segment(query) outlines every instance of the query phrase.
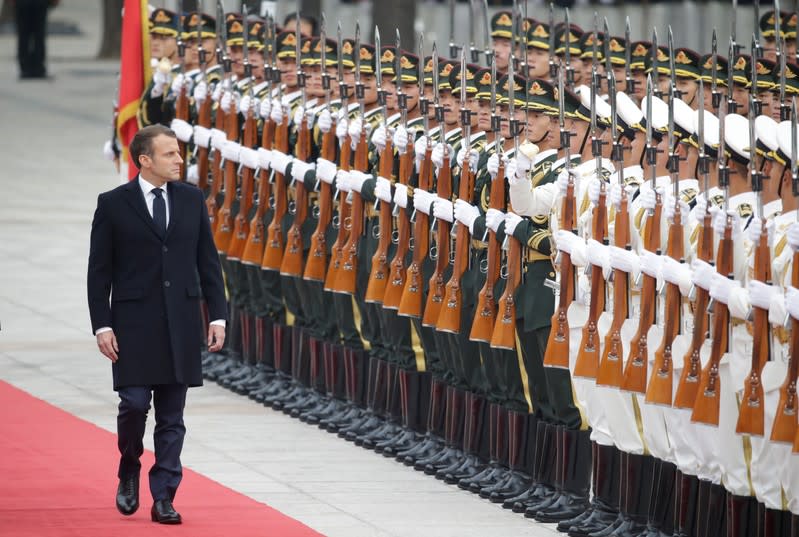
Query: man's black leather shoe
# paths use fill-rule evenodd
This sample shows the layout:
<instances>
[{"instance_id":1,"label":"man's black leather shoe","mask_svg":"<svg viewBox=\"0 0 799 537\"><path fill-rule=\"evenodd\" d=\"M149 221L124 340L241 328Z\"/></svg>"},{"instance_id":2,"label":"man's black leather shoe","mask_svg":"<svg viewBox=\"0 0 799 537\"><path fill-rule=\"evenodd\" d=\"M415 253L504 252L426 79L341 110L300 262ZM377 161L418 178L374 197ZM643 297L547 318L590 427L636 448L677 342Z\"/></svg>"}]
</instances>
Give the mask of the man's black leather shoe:
<instances>
[{"instance_id":1,"label":"man's black leather shoe","mask_svg":"<svg viewBox=\"0 0 799 537\"><path fill-rule=\"evenodd\" d=\"M181 515L174 510L171 500L168 499L156 500L151 510L151 518L153 522L157 522L163 524L181 524L182 520Z\"/></svg>"},{"instance_id":2,"label":"man's black leather shoe","mask_svg":"<svg viewBox=\"0 0 799 537\"><path fill-rule=\"evenodd\" d=\"M116 506L119 512L124 515L129 516L135 513L139 506L139 475L132 475L125 478L120 479L116 496Z\"/></svg>"}]
</instances>

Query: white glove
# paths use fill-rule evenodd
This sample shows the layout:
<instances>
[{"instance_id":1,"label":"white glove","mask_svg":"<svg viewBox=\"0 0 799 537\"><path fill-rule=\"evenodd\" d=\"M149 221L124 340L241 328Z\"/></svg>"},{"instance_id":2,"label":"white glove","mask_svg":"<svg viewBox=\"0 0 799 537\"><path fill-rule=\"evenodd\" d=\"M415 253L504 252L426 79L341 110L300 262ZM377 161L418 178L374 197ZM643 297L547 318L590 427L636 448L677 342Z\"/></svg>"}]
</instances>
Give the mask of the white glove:
<instances>
[{"instance_id":1,"label":"white glove","mask_svg":"<svg viewBox=\"0 0 799 537\"><path fill-rule=\"evenodd\" d=\"M610 204L618 210L621 206L622 194L622 187L617 181L609 185L607 199Z\"/></svg>"},{"instance_id":2,"label":"white glove","mask_svg":"<svg viewBox=\"0 0 799 537\"><path fill-rule=\"evenodd\" d=\"M602 268L605 278L609 277L609 250L607 246L593 239L588 239L586 246L587 260L593 265Z\"/></svg>"},{"instance_id":3,"label":"white glove","mask_svg":"<svg viewBox=\"0 0 799 537\"><path fill-rule=\"evenodd\" d=\"M505 217L505 213L501 211L495 209L489 208L486 214L486 226L496 233L501 223L504 222Z\"/></svg>"},{"instance_id":4,"label":"white glove","mask_svg":"<svg viewBox=\"0 0 799 537\"><path fill-rule=\"evenodd\" d=\"M768 285L763 282L755 280L750 280L747 287L749 294L749 300L752 306L765 310L769 310L774 296L775 294L779 294L779 288L771 285Z\"/></svg>"},{"instance_id":5,"label":"white glove","mask_svg":"<svg viewBox=\"0 0 799 537\"><path fill-rule=\"evenodd\" d=\"M693 284L707 291L709 291L715 274L717 273L714 267L703 261L695 259L692 264L693 273L692 274L692 280Z\"/></svg>"},{"instance_id":6,"label":"white glove","mask_svg":"<svg viewBox=\"0 0 799 537\"><path fill-rule=\"evenodd\" d=\"M601 187L601 180L594 175L588 179L588 184L587 191L589 200L592 204L596 205L598 204Z\"/></svg>"},{"instance_id":7,"label":"white glove","mask_svg":"<svg viewBox=\"0 0 799 537\"><path fill-rule=\"evenodd\" d=\"M350 178L352 189L357 192L360 193L364 184L366 180L372 179L373 175L354 170L350 172Z\"/></svg>"},{"instance_id":8,"label":"white glove","mask_svg":"<svg viewBox=\"0 0 799 537\"><path fill-rule=\"evenodd\" d=\"M153 75L153 85L151 89L150 94L151 98L157 98L163 96L166 86L169 82L169 73L165 73L159 70L156 70Z\"/></svg>"},{"instance_id":9,"label":"white glove","mask_svg":"<svg viewBox=\"0 0 799 537\"><path fill-rule=\"evenodd\" d=\"M529 172L532 167L532 160L520 150L514 154L514 158L517 163L517 175L521 175L525 176Z\"/></svg>"},{"instance_id":10,"label":"white glove","mask_svg":"<svg viewBox=\"0 0 799 537\"><path fill-rule=\"evenodd\" d=\"M260 100L255 97L251 97L248 95L244 95L240 100L238 104L238 110L241 114L246 116L248 110L252 110L252 114L256 114L260 109Z\"/></svg>"},{"instance_id":11,"label":"white glove","mask_svg":"<svg viewBox=\"0 0 799 537\"><path fill-rule=\"evenodd\" d=\"M192 80L181 73L174 77L172 81L170 91L176 95L178 95L185 84L186 94L191 94L193 84Z\"/></svg>"},{"instance_id":12,"label":"white glove","mask_svg":"<svg viewBox=\"0 0 799 537\"><path fill-rule=\"evenodd\" d=\"M339 191L346 192L351 192L352 188L350 178L350 172L340 169L336 174L336 184Z\"/></svg>"},{"instance_id":13,"label":"white glove","mask_svg":"<svg viewBox=\"0 0 799 537\"><path fill-rule=\"evenodd\" d=\"M242 147L240 151L239 158L242 165L246 167L254 170L259 167L259 159L257 151L253 149L245 147Z\"/></svg>"},{"instance_id":14,"label":"white glove","mask_svg":"<svg viewBox=\"0 0 799 537\"><path fill-rule=\"evenodd\" d=\"M415 159L415 163L417 172L420 171L421 166L421 162L423 161L427 147L427 143L428 139L424 134L418 139L414 142Z\"/></svg>"},{"instance_id":15,"label":"white glove","mask_svg":"<svg viewBox=\"0 0 799 537\"><path fill-rule=\"evenodd\" d=\"M477 172L478 155L477 151L469 149L469 153L470 157L469 159L470 167L472 172ZM456 157L456 161L459 167L463 168L463 163L468 148L462 147L457 153Z\"/></svg>"},{"instance_id":16,"label":"white glove","mask_svg":"<svg viewBox=\"0 0 799 537\"><path fill-rule=\"evenodd\" d=\"M640 256L640 270L651 277L656 278L660 276L663 261L661 256L647 250L642 250Z\"/></svg>"},{"instance_id":17,"label":"white glove","mask_svg":"<svg viewBox=\"0 0 799 537\"><path fill-rule=\"evenodd\" d=\"M737 211L730 209L726 215L723 210L720 210L715 212L713 220L713 226L715 233L721 237L724 235L728 213L732 219L732 240L735 241L739 239L741 230L740 217Z\"/></svg>"},{"instance_id":18,"label":"white glove","mask_svg":"<svg viewBox=\"0 0 799 537\"><path fill-rule=\"evenodd\" d=\"M786 307L788 312L794 319L799 320L799 290L792 286L786 287Z\"/></svg>"},{"instance_id":19,"label":"white glove","mask_svg":"<svg viewBox=\"0 0 799 537\"><path fill-rule=\"evenodd\" d=\"M748 237L751 242L755 245L759 243L761 237L762 225L762 220L758 217L753 217L747 228ZM770 247L773 243L775 228L775 221L772 219L766 221L767 243Z\"/></svg>"},{"instance_id":20,"label":"white glove","mask_svg":"<svg viewBox=\"0 0 799 537\"><path fill-rule=\"evenodd\" d=\"M197 106L203 103L206 99L208 95L208 87L206 81L200 81L195 87L193 91L193 97Z\"/></svg>"},{"instance_id":21,"label":"white glove","mask_svg":"<svg viewBox=\"0 0 799 537\"><path fill-rule=\"evenodd\" d=\"M565 195L568 187L569 175L568 171L565 169L558 173L558 175L555 183L557 188L561 195Z\"/></svg>"},{"instance_id":22,"label":"white glove","mask_svg":"<svg viewBox=\"0 0 799 537\"><path fill-rule=\"evenodd\" d=\"M615 246L609 246L609 261L611 266L615 269L620 270L629 274L637 274L640 270L638 257L631 251Z\"/></svg>"},{"instance_id":23,"label":"white glove","mask_svg":"<svg viewBox=\"0 0 799 537\"><path fill-rule=\"evenodd\" d=\"M710 296L714 299L725 304L728 304L732 290L736 287L740 288L740 284L736 281L721 275L716 272L713 277L710 288Z\"/></svg>"},{"instance_id":24,"label":"white glove","mask_svg":"<svg viewBox=\"0 0 799 537\"><path fill-rule=\"evenodd\" d=\"M707 201L704 195L700 193L696 196L695 201L695 205L693 210L697 220L701 221L707 209Z\"/></svg>"},{"instance_id":25,"label":"white glove","mask_svg":"<svg viewBox=\"0 0 799 537\"><path fill-rule=\"evenodd\" d=\"M770 324L780 327L783 326L788 316L786 305L785 296L780 287L775 287L775 291L772 295L771 302L769 306L769 320Z\"/></svg>"},{"instance_id":26,"label":"white glove","mask_svg":"<svg viewBox=\"0 0 799 537\"><path fill-rule=\"evenodd\" d=\"M294 158L292 162L292 167L291 171L292 177L295 181L299 182L303 182L305 174L310 170L314 168L313 164L310 164L296 158Z\"/></svg>"},{"instance_id":27,"label":"white glove","mask_svg":"<svg viewBox=\"0 0 799 537\"><path fill-rule=\"evenodd\" d=\"M194 132L193 136L195 145L205 148L209 148L211 137L211 130L205 127L199 125L195 125L193 130Z\"/></svg>"},{"instance_id":28,"label":"white glove","mask_svg":"<svg viewBox=\"0 0 799 537\"><path fill-rule=\"evenodd\" d=\"M444 143L440 142L435 145L432 151L431 158L432 162L437 169L439 169L443 166L444 160L444 148L445 150ZM447 144L447 149L450 160L450 166L454 155L454 149L451 145Z\"/></svg>"},{"instance_id":29,"label":"white glove","mask_svg":"<svg viewBox=\"0 0 799 537\"><path fill-rule=\"evenodd\" d=\"M429 215L430 213L431 206L437 197L436 195L421 189L415 187L414 192L413 201L414 209L425 214Z\"/></svg>"},{"instance_id":30,"label":"white glove","mask_svg":"<svg viewBox=\"0 0 799 537\"><path fill-rule=\"evenodd\" d=\"M391 181L383 177L378 176L376 182L375 190L375 194L376 198L382 201L390 203L392 199L391 188Z\"/></svg>"},{"instance_id":31,"label":"white glove","mask_svg":"<svg viewBox=\"0 0 799 537\"><path fill-rule=\"evenodd\" d=\"M321 181L323 181L328 184L332 184L336 176L337 170L336 165L332 162L328 160L322 158L318 158L316 164L316 169L317 175Z\"/></svg>"},{"instance_id":32,"label":"white glove","mask_svg":"<svg viewBox=\"0 0 799 537\"><path fill-rule=\"evenodd\" d=\"M234 101L234 94L230 91L225 91L220 101L220 107L225 113L229 113L231 109L231 105Z\"/></svg>"},{"instance_id":33,"label":"white glove","mask_svg":"<svg viewBox=\"0 0 799 537\"><path fill-rule=\"evenodd\" d=\"M518 224L522 222L523 218L511 212L507 212L505 216L505 233L512 236Z\"/></svg>"},{"instance_id":34,"label":"white glove","mask_svg":"<svg viewBox=\"0 0 799 537\"><path fill-rule=\"evenodd\" d=\"M322 110L319 116L317 123L321 132L323 133L327 133L331 130L332 126L332 116L328 108Z\"/></svg>"},{"instance_id":35,"label":"white glove","mask_svg":"<svg viewBox=\"0 0 799 537\"><path fill-rule=\"evenodd\" d=\"M509 185L515 185L527 180L526 174L527 173L519 169L519 160L516 158L510 158L505 167L505 176L508 181Z\"/></svg>"},{"instance_id":36,"label":"white glove","mask_svg":"<svg viewBox=\"0 0 799 537\"><path fill-rule=\"evenodd\" d=\"M387 134L385 126L381 124L373 132L371 136L371 142L377 149L378 153L382 153L386 146L387 138Z\"/></svg>"},{"instance_id":37,"label":"white glove","mask_svg":"<svg viewBox=\"0 0 799 537\"><path fill-rule=\"evenodd\" d=\"M257 149L258 159L258 167L263 170L268 170L272 167L270 166L271 160L272 151L261 147Z\"/></svg>"},{"instance_id":38,"label":"white glove","mask_svg":"<svg viewBox=\"0 0 799 537\"><path fill-rule=\"evenodd\" d=\"M217 150L221 151L227 141L226 135L224 131L218 129L212 128L210 132L211 142L212 147Z\"/></svg>"},{"instance_id":39,"label":"white glove","mask_svg":"<svg viewBox=\"0 0 799 537\"><path fill-rule=\"evenodd\" d=\"M110 161L114 161L116 158L116 153L114 152L112 142L109 140L104 143L103 152L104 158Z\"/></svg>"},{"instance_id":40,"label":"white glove","mask_svg":"<svg viewBox=\"0 0 799 537\"><path fill-rule=\"evenodd\" d=\"M270 115L270 119L276 124L282 124L284 116L284 108L282 104L279 99L273 99L271 106Z\"/></svg>"},{"instance_id":41,"label":"white glove","mask_svg":"<svg viewBox=\"0 0 799 537\"><path fill-rule=\"evenodd\" d=\"M239 155L241 150L241 146L238 142L232 141L226 141L222 148L221 152L222 156L226 161L239 162Z\"/></svg>"},{"instance_id":42,"label":"white glove","mask_svg":"<svg viewBox=\"0 0 799 537\"><path fill-rule=\"evenodd\" d=\"M402 208L407 208L407 203L408 199L407 192L407 187L399 185L394 191L393 200L396 205Z\"/></svg>"},{"instance_id":43,"label":"white glove","mask_svg":"<svg viewBox=\"0 0 799 537\"><path fill-rule=\"evenodd\" d=\"M794 222L790 225L786 232L786 238L787 242L793 250L799 249L799 223Z\"/></svg>"},{"instance_id":44,"label":"white glove","mask_svg":"<svg viewBox=\"0 0 799 537\"><path fill-rule=\"evenodd\" d=\"M299 126L304 116L307 123L308 129L312 129L315 115L314 116L313 110L306 110L300 105L295 111L293 117L293 121L294 125Z\"/></svg>"},{"instance_id":45,"label":"white glove","mask_svg":"<svg viewBox=\"0 0 799 537\"><path fill-rule=\"evenodd\" d=\"M656 205L657 197L657 193L662 192L662 187L657 187L658 192L650 188L646 188L641 190L640 199L640 203L643 208L649 210L654 210Z\"/></svg>"},{"instance_id":46,"label":"white glove","mask_svg":"<svg viewBox=\"0 0 799 537\"><path fill-rule=\"evenodd\" d=\"M349 122L348 133L350 137L352 149L354 150L360 140L362 133L364 128L362 118L359 117ZM367 123L365 129L366 127L366 135L368 139L371 129L371 125Z\"/></svg>"},{"instance_id":47,"label":"white glove","mask_svg":"<svg viewBox=\"0 0 799 537\"><path fill-rule=\"evenodd\" d=\"M348 133L348 121L346 117L340 117L337 122L336 127L336 137L338 138L340 146L342 146Z\"/></svg>"},{"instance_id":48,"label":"white glove","mask_svg":"<svg viewBox=\"0 0 799 537\"><path fill-rule=\"evenodd\" d=\"M454 216L456 220L469 228L470 234L473 233L473 226L475 221L480 215L480 210L475 206L463 200L457 199L454 205Z\"/></svg>"},{"instance_id":49,"label":"white glove","mask_svg":"<svg viewBox=\"0 0 799 537\"><path fill-rule=\"evenodd\" d=\"M433 216L439 219L452 223L454 218L453 217L453 205L451 201L437 196L434 203Z\"/></svg>"},{"instance_id":50,"label":"white glove","mask_svg":"<svg viewBox=\"0 0 799 537\"><path fill-rule=\"evenodd\" d=\"M259 117L265 120L269 119L271 111L272 104L272 100L268 97L263 99L260 103L259 112Z\"/></svg>"},{"instance_id":51,"label":"white glove","mask_svg":"<svg viewBox=\"0 0 799 537\"><path fill-rule=\"evenodd\" d=\"M222 96L223 88L223 84L218 82L215 86L213 91L211 97L213 101L219 103L220 100Z\"/></svg>"},{"instance_id":52,"label":"white glove","mask_svg":"<svg viewBox=\"0 0 799 537\"><path fill-rule=\"evenodd\" d=\"M585 243L583 239L571 232L560 228L556 233L555 239L558 249L570 254L572 264L576 266L585 266L587 263L587 255Z\"/></svg>"},{"instance_id":53,"label":"white glove","mask_svg":"<svg viewBox=\"0 0 799 537\"><path fill-rule=\"evenodd\" d=\"M403 126L399 126L394 130L393 141L394 146L400 155L404 155L407 151L407 145L409 141L410 137L408 131Z\"/></svg>"},{"instance_id":54,"label":"white glove","mask_svg":"<svg viewBox=\"0 0 799 537\"><path fill-rule=\"evenodd\" d=\"M675 201L673 196L667 196L663 203L663 213L668 222L674 222L675 210ZM683 224L687 223L687 219L690 209L689 205L681 199L678 199L680 209L681 223Z\"/></svg>"},{"instance_id":55,"label":"white glove","mask_svg":"<svg viewBox=\"0 0 799 537\"><path fill-rule=\"evenodd\" d=\"M197 166L196 164L191 164L193 165L188 166L186 172L186 181L191 184L196 185L199 183L199 178Z\"/></svg>"},{"instance_id":56,"label":"white glove","mask_svg":"<svg viewBox=\"0 0 799 537\"><path fill-rule=\"evenodd\" d=\"M692 285L692 276L691 271L688 265L680 262L669 256L662 256L662 274L665 281L679 286L680 292L683 296L688 296Z\"/></svg>"},{"instance_id":57,"label":"white glove","mask_svg":"<svg viewBox=\"0 0 799 537\"><path fill-rule=\"evenodd\" d=\"M176 133L177 139L187 144L191 139L194 131L192 127L189 123L182 119L174 118L170 124L170 128Z\"/></svg>"},{"instance_id":58,"label":"white glove","mask_svg":"<svg viewBox=\"0 0 799 537\"><path fill-rule=\"evenodd\" d=\"M488 159L486 166L486 168L492 180L496 178L498 174L499 170L500 161L500 157L499 153L493 153Z\"/></svg>"},{"instance_id":59,"label":"white glove","mask_svg":"<svg viewBox=\"0 0 799 537\"><path fill-rule=\"evenodd\" d=\"M272 153L270 165L272 169L281 174L285 176L285 171L288 166L292 161L292 157L281 152L277 150L273 150Z\"/></svg>"}]
</instances>

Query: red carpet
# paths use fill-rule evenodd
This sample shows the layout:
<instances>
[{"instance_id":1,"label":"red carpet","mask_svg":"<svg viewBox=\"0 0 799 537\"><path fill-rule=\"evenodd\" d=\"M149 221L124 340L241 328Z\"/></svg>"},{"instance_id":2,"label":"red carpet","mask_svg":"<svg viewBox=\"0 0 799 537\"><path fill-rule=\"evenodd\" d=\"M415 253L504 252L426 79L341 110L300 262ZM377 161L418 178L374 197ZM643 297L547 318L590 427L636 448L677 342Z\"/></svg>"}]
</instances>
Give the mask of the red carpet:
<instances>
[{"instance_id":1,"label":"red carpet","mask_svg":"<svg viewBox=\"0 0 799 537\"><path fill-rule=\"evenodd\" d=\"M116 473L118 458L115 435L63 411L4 382L0 381L0 494L0 536L29 537L112 537L178 535L197 537L312 537L320 534L281 513L185 468L184 477L174 505L184 518L182 526L163 526L150 521L149 513L152 502L147 484L146 472L152 464L154 454L146 452L142 461L141 507L132 517L124 517L115 510L114 498L117 484Z\"/></svg>"}]
</instances>

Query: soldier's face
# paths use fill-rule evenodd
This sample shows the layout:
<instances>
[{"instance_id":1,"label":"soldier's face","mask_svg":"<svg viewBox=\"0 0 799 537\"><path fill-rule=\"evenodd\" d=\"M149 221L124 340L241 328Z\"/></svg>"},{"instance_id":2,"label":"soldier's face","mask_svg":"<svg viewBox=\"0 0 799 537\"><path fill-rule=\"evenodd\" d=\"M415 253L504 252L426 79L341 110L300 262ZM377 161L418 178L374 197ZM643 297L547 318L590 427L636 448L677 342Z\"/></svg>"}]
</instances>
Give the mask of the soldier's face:
<instances>
[{"instance_id":1,"label":"soldier's face","mask_svg":"<svg viewBox=\"0 0 799 537\"><path fill-rule=\"evenodd\" d=\"M581 70L582 74L581 76L581 80L586 81L590 84L591 77L592 73L593 62L590 58L580 59ZM601 66L597 64L597 74L601 74ZM597 89L601 92L601 87Z\"/></svg>"},{"instance_id":2,"label":"soldier's face","mask_svg":"<svg viewBox=\"0 0 799 537\"><path fill-rule=\"evenodd\" d=\"M467 96L466 105L467 108L470 112L470 126L473 130L478 127L478 116L480 107L480 103L477 99L472 96Z\"/></svg>"},{"instance_id":3,"label":"soldier's face","mask_svg":"<svg viewBox=\"0 0 799 537\"><path fill-rule=\"evenodd\" d=\"M177 49L176 38L158 33L150 33L150 49L151 57L159 60L163 58L172 58L176 53Z\"/></svg>"},{"instance_id":4,"label":"soldier's face","mask_svg":"<svg viewBox=\"0 0 799 537\"><path fill-rule=\"evenodd\" d=\"M382 88L386 93L386 105L389 112L396 112L398 108L396 92L396 86L393 80L393 75L382 75L381 78Z\"/></svg>"},{"instance_id":5,"label":"soldier's face","mask_svg":"<svg viewBox=\"0 0 799 537\"><path fill-rule=\"evenodd\" d=\"M785 39L785 50L787 57L791 59L795 58L797 51L797 41L794 39Z\"/></svg>"},{"instance_id":6,"label":"soldier's face","mask_svg":"<svg viewBox=\"0 0 799 537\"><path fill-rule=\"evenodd\" d=\"M426 84L424 89L425 95L429 103L427 117L432 120L436 119L435 118L435 109L433 105L435 93L433 89L431 84Z\"/></svg>"},{"instance_id":7,"label":"soldier's face","mask_svg":"<svg viewBox=\"0 0 799 537\"><path fill-rule=\"evenodd\" d=\"M668 100L668 94L670 82L670 77L663 75L658 75L656 83L657 85L655 89L661 92L663 101Z\"/></svg>"},{"instance_id":8,"label":"soldier's face","mask_svg":"<svg viewBox=\"0 0 799 537\"><path fill-rule=\"evenodd\" d=\"M491 130L491 113L490 100L486 99L478 99L477 114L477 128L487 132Z\"/></svg>"},{"instance_id":9,"label":"soldier's face","mask_svg":"<svg viewBox=\"0 0 799 537\"><path fill-rule=\"evenodd\" d=\"M408 82L404 82L406 83L402 83L402 91L406 98L406 102L407 110L409 113L415 110L418 105L419 99L419 88L417 84Z\"/></svg>"},{"instance_id":10,"label":"soldier's face","mask_svg":"<svg viewBox=\"0 0 799 537\"><path fill-rule=\"evenodd\" d=\"M527 139L536 144L546 143L550 132L550 117L535 111L529 111L527 114Z\"/></svg>"},{"instance_id":11,"label":"soldier's face","mask_svg":"<svg viewBox=\"0 0 799 537\"><path fill-rule=\"evenodd\" d=\"M736 84L733 91L733 98L737 105L736 113L742 115L746 117L748 114L749 108L748 104L749 90L740 86Z\"/></svg>"},{"instance_id":12,"label":"soldier's face","mask_svg":"<svg viewBox=\"0 0 799 537\"><path fill-rule=\"evenodd\" d=\"M444 110L444 119L447 126L452 126L456 124L459 118L458 113L458 103L452 92L449 90L445 90L440 93L440 102Z\"/></svg>"},{"instance_id":13,"label":"soldier's face","mask_svg":"<svg viewBox=\"0 0 799 537\"><path fill-rule=\"evenodd\" d=\"M763 109L763 113L771 116L771 118L778 122L782 121L781 120L781 113L779 95L779 89L773 92L770 101L770 106L768 112L764 103Z\"/></svg>"},{"instance_id":14,"label":"soldier's face","mask_svg":"<svg viewBox=\"0 0 799 537\"><path fill-rule=\"evenodd\" d=\"M626 72L624 66L614 65L612 68L616 82L616 87L617 91L622 90L622 91L626 90Z\"/></svg>"},{"instance_id":15,"label":"soldier's face","mask_svg":"<svg viewBox=\"0 0 799 537\"><path fill-rule=\"evenodd\" d=\"M185 50L184 65L186 69L190 69L199 66L198 41L194 38L185 40Z\"/></svg>"},{"instance_id":16,"label":"soldier's face","mask_svg":"<svg viewBox=\"0 0 799 537\"><path fill-rule=\"evenodd\" d=\"M548 78L549 72L549 55L548 51L541 49L530 47L527 50L528 76L532 78Z\"/></svg>"},{"instance_id":17,"label":"soldier's face","mask_svg":"<svg viewBox=\"0 0 799 537\"><path fill-rule=\"evenodd\" d=\"M638 70L637 71L633 71L632 75L636 82L635 87L634 98L639 104L646 95L646 75L644 71Z\"/></svg>"},{"instance_id":18,"label":"soldier's face","mask_svg":"<svg viewBox=\"0 0 799 537\"><path fill-rule=\"evenodd\" d=\"M637 165L643 166L644 164L642 157L644 149L646 146L646 142L645 135L639 131L635 131L636 133L633 139L630 143L630 148L629 152L625 152L624 165L625 167Z\"/></svg>"},{"instance_id":19,"label":"soldier's face","mask_svg":"<svg viewBox=\"0 0 799 537\"><path fill-rule=\"evenodd\" d=\"M289 57L285 57L283 58L278 58L277 65L281 73L281 81L286 84L287 87L292 88L297 87L296 66L295 58Z\"/></svg>"},{"instance_id":20,"label":"soldier's face","mask_svg":"<svg viewBox=\"0 0 799 537\"><path fill-rule=\"evenodd\" d=\"M502 137L506 139L510 138L510 134L509 123L507 119L509 114L508 106L503 104L504 105L498 105L497 108L498 114L501 119L500 124L500 133Z\"/></svg>"},{"instance_id":21,"label":"soldier's face","mask_svg":"<svg viewBox=\"0 0 799 537\"><path fill-rule=\"evenodd\" d=\"M494 60L496 63L497 69L502 72L507 71L511 50L511 40L507 38L495 37L492 41L494 56Z\"/></svg>"},{"instance_id":22,"label":"soldier's face","mask_svg":"<svg viewBox=\"0 0 799 537\"><path fill-rule=\"evenodd\" d=\"M248 61L251 67L251 72L254 79L261 82L264 78L264 59L262 53L255 48L248 48Z\"/></svg>"},{"instance_id":23,"label":"soldier's face","mask_svg":"<svg viewBox=\"0 0 799 537\"><path fill-rule=\"evenodd\" d=\"M364 104L369 105L374 104L377 100L376 82L376 78L374 74L361 74L361 80L364 86Z\"/></svg>"},{"instance_id":24,"label":"soldier's face","mask_svg":"<svg viewBox=\"0 0 799 537\"><path fill-rule=\"evenodd\" d=\"M565 120L565 127L575 135L570 136L570 151L572 155L579 155L584 148L582 146L583 142L586 138L589 126L587 122L574 118ZM585 147L589 147L590 143L587 141Z\"/></svg>"},{"instance_id":25,"label":"soldier's face","mask_svg":"<svg viewBox=\"0 0 799 537\"><path fill-rule=\"evenodd\" d=\"M228 55L230 59L233 73L239 77L243 76L244 72L243 65L243 47L238 45L228 46Z\"/></svg>"},{"instance_id":26,"label":"soldier's face","mask_svg":"<svg viewBox=\"0 0 799 537\"><path fill-rule=\"evenodd\" d=\"M704 104L705 110L710 111L714 113L716 112L712 105L712 88L710 83L705 83L703 86Z\"/></svg>"},{"instance_id":27,"label":"soldier's face","mask_svg":"<svg viewBox=\"0 0 799 537\"><path fill-rule=\"evenodd\" d=\"M684 78L676 78L676 89L681 92L681 99L692 108L696 109L698 104L696 97L698 90L698 85L696 81Z\"/></svg>"},{"instance_id":28,"label":"soldier's face","mask_svg":"<svg viewBox=\"0 0 799 537\"><path fill-rule=\"evenodd\" d=\"M761 113L768 116L772 117L773 107L773 92L766 90L758 92L757 97L761 104ZM779 112L779 108L777 111Z\"/></svg>"},{"instance_id":29,"label":"soldier's face","mask_svg":"<svg viewBox=\"0 0 799 537\"><path fill-rule=\"evenodd\" d=\"M151 156L145 155L139 156L140 169L148 180L152 179L162 183L179 179L180 175L180 166L183 161L180 155L178 143L176 138L161 134L152 139L151 144Z\"/></svg>"},{"instance_id":30,"label":"soldier's face","mask_svg":"<svg viewBox=\"0 0 799 537\"><path fill-rule=\"evenodd\" d=\"M306 76L307 92L310 97L324 97L324 92L322 86L322 80L321 75L322 71L320 65L307 65L302 68Z\"/></svg>"},{"instance_id":31,"label":"soldier's face","mask_svg":"<svg viewBox=\"0 0 799 537\"><path fill-rule=\"evenodd\" d=\"M590 82L590 78L583 78L583 62L580 58L575 55L572 55L570 65L574 73L574 82L575 86L586 82Z\"/></svg>"},{"instance_id":32,"label":"soldier's face","mask_svg":"<svg viewBox=\"0 0 799 537\"><path fill-rule=\"evenodd\" d=\"M205 59L208 64L212 65L216 63L216 57L215 53L216 49L216 42L215 38L208 37L202 39L202 46L205 51Z\"/></svg>"}]
</instances>

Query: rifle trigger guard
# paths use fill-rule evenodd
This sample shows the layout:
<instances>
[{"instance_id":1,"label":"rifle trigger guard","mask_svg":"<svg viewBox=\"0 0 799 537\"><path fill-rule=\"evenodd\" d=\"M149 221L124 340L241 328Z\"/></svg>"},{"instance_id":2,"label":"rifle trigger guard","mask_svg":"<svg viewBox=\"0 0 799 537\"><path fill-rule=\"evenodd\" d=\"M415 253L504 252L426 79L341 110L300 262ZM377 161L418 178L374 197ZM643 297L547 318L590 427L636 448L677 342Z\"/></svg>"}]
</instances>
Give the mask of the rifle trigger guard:
<instances>
[{"instance_id":1,"label":"rifle trigger guard","mask_svg":"<svg viewBox=\"0 0 799 537\"><path fill-rule=\"evenodd\" d=\"M399 230L395 229L392 231L391 238L391 242L394 244L399 244Z\"/></svg>"},{"instance_id":2,"label":"rifle trigger guard","mask_svg":"<svg viewBox=\"0 0 799 537\"><path fill-rule=\"evenodd\" d=\"M409 249L410 251L414 251L415 246L415 242L413 237L412 236L409 240ZM787 318L786 321L787 323Z\"/></svg>"},{"instance_id":3,"label":"rifle trigger guard","mask_svg":"<svg viewBox=\"0 0 799 537\"><path fill-rule=\"evenodd\" d=\"M508 268L507 264L503 264L500 268L500 276L503 280L507 280L508 278Z\"/></svg>"},{"instance_id":4,"label":"rifle trigger guard","mask_svg":"<svg viewBox=\"0 0 799 537\"><path fill-rule=\"evenodd\" d=\"M479 265L479 269L482 274L486 274L488 271L488 260L487 258L483 258L482 260L481 258Z\"/></svg>"},{"instance_id":5,"label":"rifle trigger guard","mask_svg":"<svg viewBox=\"0 0 799 537\"><path fill-rule=\"evenodd\" d=\"M334 229L339 229L340 227L340 219L338 214L337 214L332 217L331 223Z\"/></svg>"},{"instance_id":6,"label":"rifle trigger guard","mask_svg":"<svg viewBox=\"0 0 799 537\"><path fill-rule=\"evenodd\" d=\"M275 197L274 195L270 195L268 199L268 205L270 209L274 210L276 202Z\"/></svg>"},{"instance_id":7,"label":"rifle trigger guard","mask_svg":"<svg viewBox=\"0 0 799 537\"><path fill-rule=\"evenodd\" d=\"M377 224L372 228L371 233L373 238L375 239L379 239L380 237L381 231L380 226L381 225Z\"/></svg>"},{"instance_id":8,"label":"rifle trigger guard","mask_svg":"<svg viewBox=\"0 0 799 537\"><path fill-rule=\"evenodd\" d=\"M351 230L352 226L352 218L350 217L346 217L344 220L344 227L347 231Z\"/></svg>"},{"instance_id":9,"label":"rifle trigger guard","mask_svg":"<svg viewBox=\"0 0 799 537\"><path fill-rule=\"evenodd\" d=\"M434 245L429 248L429 256L431 260L437 260L438 256L438 247Z\"/></svg>"},{"instance_id":10,"label":"rifle trigger guard","mask_svg":"<svg viewBox=\"0 0 799 537\"><path fill-rule=\"evenodd\" d=\"M289 202L288 207L288 213L294 215L296 212L296 202L293 200Z\"/></svg>"},{"instance_id":11,"label":"rifle trigger guard","mask_svg":"<svg viewBox=\"0 0 799 537\"><path fill-rule=\"evenodd\" d=\"M318 205L314 205L312 208L312 218L318 220L320 215L320 208Z\"/></svg>"}]
</instances>

